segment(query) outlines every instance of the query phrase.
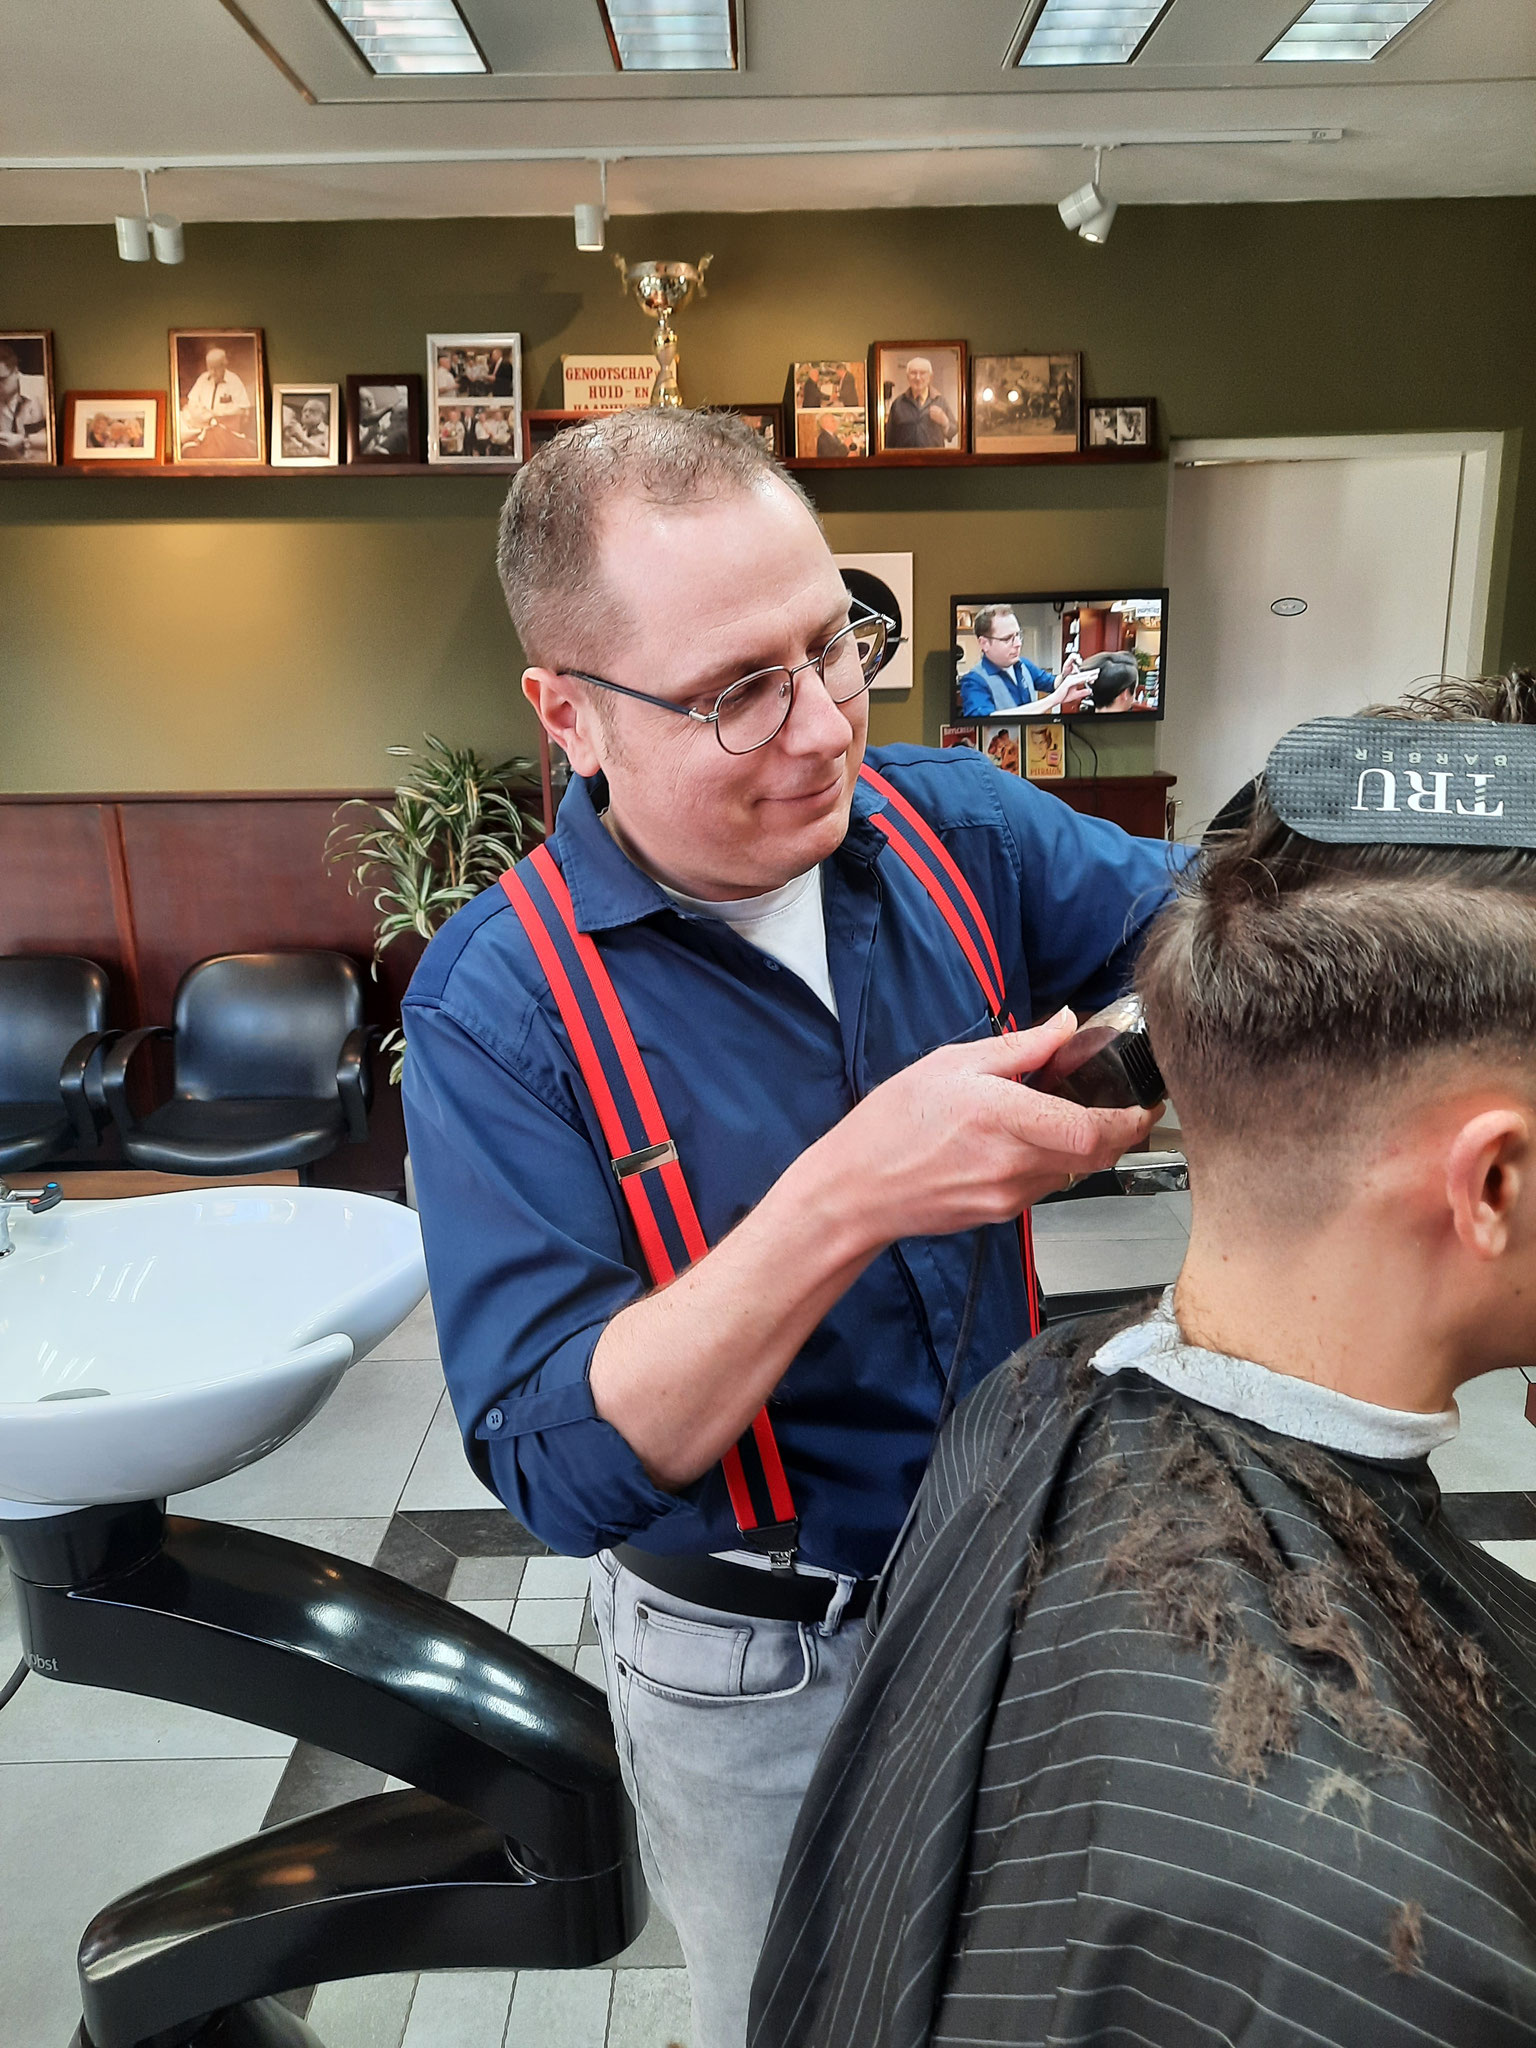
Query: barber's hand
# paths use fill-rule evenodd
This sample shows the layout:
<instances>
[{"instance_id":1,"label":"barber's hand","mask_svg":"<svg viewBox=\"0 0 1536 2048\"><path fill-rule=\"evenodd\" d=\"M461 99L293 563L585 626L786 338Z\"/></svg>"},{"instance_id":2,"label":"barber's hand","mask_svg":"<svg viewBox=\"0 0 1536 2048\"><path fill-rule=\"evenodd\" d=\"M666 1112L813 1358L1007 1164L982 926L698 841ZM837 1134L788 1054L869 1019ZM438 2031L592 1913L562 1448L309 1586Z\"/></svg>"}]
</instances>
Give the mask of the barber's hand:
<instances>
[{"instance_id":1,"label":"barber's hand","mask_svg":"<svg viewBox=\"0 0 1536 2048\"><path fill-rule=\"evenodd\" d=\"M1155 1109L1094 1110L1017 1085L1019 1078L1041 1068L1077 1026L1069 1010L1041 1026L979 1043L937 1049L873 1091L812 1151L824 1153L848 1200L859 1204L873 1238L885 1244L906 1236L941 1235L1011 1219L1040 1197L1109 1165L1147 1136L1158 1116Z\"/></svg>"}]
</instances>

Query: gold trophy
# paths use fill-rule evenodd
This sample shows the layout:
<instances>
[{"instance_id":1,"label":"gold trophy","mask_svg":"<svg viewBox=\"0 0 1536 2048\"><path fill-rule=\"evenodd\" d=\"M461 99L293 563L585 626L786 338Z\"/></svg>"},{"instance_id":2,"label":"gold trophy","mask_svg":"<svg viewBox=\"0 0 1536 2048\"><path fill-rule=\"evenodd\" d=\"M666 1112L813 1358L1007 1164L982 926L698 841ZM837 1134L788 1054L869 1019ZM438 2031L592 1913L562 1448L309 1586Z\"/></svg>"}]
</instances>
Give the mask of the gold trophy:
<instances>
[{"instance_id":1,"label":"gold trophy","mask_svg":"<svg viewBox=\"0 0 1536 2048\"><path fill-rule=\"evenodd\" d=\"M686 304L696 287L699 296L706 296L703 275L713 258L707 253L697 263L645 261L628 264L623 256L615 253L613 261L621 276L621 289L627 293L631 286L642 309L655 318L654 351L658 367L649 399L650 407L681 407L677 370L679 344L670 316Z\"/></svg>"}]
</instances>

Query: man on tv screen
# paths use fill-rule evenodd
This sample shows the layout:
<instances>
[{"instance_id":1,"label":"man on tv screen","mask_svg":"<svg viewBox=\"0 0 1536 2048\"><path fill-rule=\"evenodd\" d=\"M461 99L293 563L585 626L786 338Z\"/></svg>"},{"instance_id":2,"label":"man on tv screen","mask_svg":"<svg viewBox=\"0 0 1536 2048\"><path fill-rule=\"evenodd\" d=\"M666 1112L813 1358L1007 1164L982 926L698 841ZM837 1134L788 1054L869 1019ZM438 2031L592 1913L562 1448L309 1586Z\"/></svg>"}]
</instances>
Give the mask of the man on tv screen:
<instances>
[{"instance_id":1,"label":"man on tv screen","mask_svg":"<svg viewBox=\"0 0 1536 2048\"><path fill-rule=\"evenodd\" d=\"M959 678L959 711L962 718L981 718L1019 712L1037 716L1078 710L1091 693L1087 679L1073 679L1080 664L1076 656L1069 656L1057 675L1021 656L1021 632L1017 615L1007 605L993 605L976 612L973 623L981 660Z\"/></svg>"}]
</instances>

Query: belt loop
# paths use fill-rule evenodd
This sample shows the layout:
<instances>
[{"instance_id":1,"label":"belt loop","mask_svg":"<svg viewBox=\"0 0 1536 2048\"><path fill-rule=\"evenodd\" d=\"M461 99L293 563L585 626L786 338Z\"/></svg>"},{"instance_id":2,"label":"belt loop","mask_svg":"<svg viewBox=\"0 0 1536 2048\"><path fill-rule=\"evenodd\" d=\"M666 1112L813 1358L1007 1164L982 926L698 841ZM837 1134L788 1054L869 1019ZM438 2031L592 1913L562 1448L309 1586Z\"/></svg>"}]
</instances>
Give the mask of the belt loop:
<instances>
[{"instance_id":1,"label":"belt loop","mask_svg":"<svg viewBox=\"0 0 1536 2048\"><path fill-rule=\"evenodd\" d=\"M816 1628L822 1637L832 1637L839 1632L843 1614L852 1595L856 1582L851 1576L839 1575L825 1615Z\"/></svg>"}]
</instances>

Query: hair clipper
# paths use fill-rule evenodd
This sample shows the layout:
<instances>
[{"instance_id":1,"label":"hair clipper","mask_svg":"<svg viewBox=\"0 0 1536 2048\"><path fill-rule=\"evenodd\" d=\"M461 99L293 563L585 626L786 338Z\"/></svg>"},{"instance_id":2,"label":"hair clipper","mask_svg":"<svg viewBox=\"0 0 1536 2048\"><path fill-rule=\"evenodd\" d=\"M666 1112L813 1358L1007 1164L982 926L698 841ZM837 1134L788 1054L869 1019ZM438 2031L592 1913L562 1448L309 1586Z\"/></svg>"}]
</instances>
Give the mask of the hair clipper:
<instances>
[{"instance_id":1,"label":"hair clipper","mask_svg":"<svg viewBox=\"0 0 1536 2048\"><path fill-rule=\"evenodd\" d=\"M1127 994L1086 1020L1041 1069L1024 1078L1037 1090L1095 1108L1150 1107L1164 1099L1168 1091L1148 1039L1140 998Z\"/></svg>"}]
</instances>

